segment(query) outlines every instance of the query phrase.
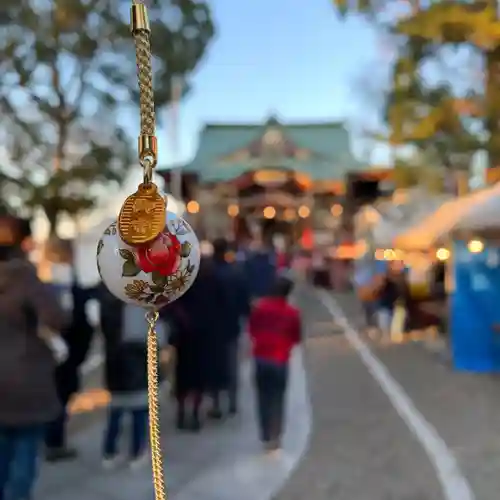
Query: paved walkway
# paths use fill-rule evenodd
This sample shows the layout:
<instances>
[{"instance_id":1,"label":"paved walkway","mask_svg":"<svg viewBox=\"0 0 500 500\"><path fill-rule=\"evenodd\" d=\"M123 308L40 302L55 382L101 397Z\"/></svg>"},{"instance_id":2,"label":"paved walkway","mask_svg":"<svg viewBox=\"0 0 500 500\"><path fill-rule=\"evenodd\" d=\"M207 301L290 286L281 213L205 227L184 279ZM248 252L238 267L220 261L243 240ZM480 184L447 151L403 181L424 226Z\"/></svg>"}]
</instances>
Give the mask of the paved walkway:
<instances>
[{"instance_id":1,"label":"paved walkway","mask_svg":"<svg viewBox=\"0 0 500 500\"><path fill-rule=\"evenodd\" d=\"M305 498L313 500L442 500L439 484L425 455L383 393L368 372L356 353L343 336L332 332L338 331L328 311L314 294L305 292L302 299L312 304L308 309L308 322L315 331L307 342L306 364L308 372L313 414L313 430L309 449L296 471L281 492L276 496L276 500L297 500ZM331 325L329 330L324 326L329 320Z\"/></svg>"},{"instance_id":2,"label":"paved walkway","mask_svg":"<svg viewBox=\"0 0 500 500\"><path fill-rule=\"evenodd\" d=\"M469 483L477 500L492 500L500 497L500 380L498 376L456 372L438 357L416 345L405 345L398 348L390 347L378 350L378 357L398 380L412 400L436 430L453 454L461 471Z\"/></svg>"},{"instance_id":3,"label":"paved walkway","mask_svg":"<svg viewBox=\"0 0 500 500\"><path fill-rule=\"evenodd\" d=\"M443 360L415 344L397 345L378 345L360 337L364 346L353 346L352 335L337 334L345 316L351 326L361 325L361 312L353 296L343 295L333 296L343 311L335 310L336 319L321 303L319 294L309 291L305 300L316 303L316 310L309 309L315 323L324 325L330 316L330 329L322 327L320 333L308 338L306 359L313 410L313 431L309 450L292 476L275 500L296 500L304 498L312 500L492 500L499 497L500 485L500 381L498 377L454 372ZM378 379L386 377L394 382L389 390ZM376 359L378 365L365 362L370 357Z\"/></svg>"},{"instance_id":4,"label":"paved walkway","mask_svg":"<svg viewBox=\"0 0 500 500\"><path fill-rule=\"evenodd\" d=\"M196 435L180 434L172 430L172 411L169 401L165 403L166 409L164 417L164 452L169 500L235 500L266 500L279 490L305 450L310 427L310 416L301 351L297 352L293 362L292 377L288 405L289 424L284 442L284 456L278 460L271 460L263 455L258 443L254 416L253 397L250 380L250 367L247 362L242 369L242 398L241 415L221 423L208 423L201 433ZM99 422L77 434L75 441L82 455L76 462L43 466L36 496L37 500L122 500L153 499L151 475L148 465L139 470L132 471L124 467L113 471L104 471L100 464L100 447L103 422Z\"/></svg>"}]
</instances>

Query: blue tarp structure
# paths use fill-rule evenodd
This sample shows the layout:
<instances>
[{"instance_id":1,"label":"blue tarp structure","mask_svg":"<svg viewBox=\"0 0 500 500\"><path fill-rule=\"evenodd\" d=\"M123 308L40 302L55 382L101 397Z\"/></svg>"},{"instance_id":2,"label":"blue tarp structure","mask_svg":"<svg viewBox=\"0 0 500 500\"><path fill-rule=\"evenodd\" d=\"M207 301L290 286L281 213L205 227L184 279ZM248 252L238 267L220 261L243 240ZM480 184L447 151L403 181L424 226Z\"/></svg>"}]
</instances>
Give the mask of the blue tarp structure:
<instances>
[{"instance_id":1,"label":"blue tarp structure","mask_svg":"<svg viewBox=\"0 0 500 500\"><path fill-rule=\"evenodd\" d=\"M483 251L479 253L472 253L468 250L466 242L456 241L454 245L453 258L454 291L451 296L450 325L451 344L453 357L453 365L458 370L487 373L492 372L500 372L500 331L494 331L494 325L500 326L500 247L490 246L486 243Z\"/></svg>"}]
</instances>

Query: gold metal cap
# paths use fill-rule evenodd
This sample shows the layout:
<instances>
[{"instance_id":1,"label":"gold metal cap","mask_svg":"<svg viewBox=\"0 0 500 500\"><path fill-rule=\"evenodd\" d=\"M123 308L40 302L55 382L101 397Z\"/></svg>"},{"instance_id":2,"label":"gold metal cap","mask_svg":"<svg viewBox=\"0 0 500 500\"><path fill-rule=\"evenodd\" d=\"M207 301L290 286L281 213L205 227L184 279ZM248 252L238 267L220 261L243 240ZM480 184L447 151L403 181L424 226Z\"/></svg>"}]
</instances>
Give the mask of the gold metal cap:
<instances>
[{"instance_id":1,"label":"gold metal cap","mask_svg":"<svg viewBox=\"0 0 500 500\"><path fill-rule=\"evenodd\" d=\"M150 32L150 26L148 14L146 6L143 4L134 4L131 8L131 29L132 33L139 31L145 31Z\"/></svg>"}]
</instances>

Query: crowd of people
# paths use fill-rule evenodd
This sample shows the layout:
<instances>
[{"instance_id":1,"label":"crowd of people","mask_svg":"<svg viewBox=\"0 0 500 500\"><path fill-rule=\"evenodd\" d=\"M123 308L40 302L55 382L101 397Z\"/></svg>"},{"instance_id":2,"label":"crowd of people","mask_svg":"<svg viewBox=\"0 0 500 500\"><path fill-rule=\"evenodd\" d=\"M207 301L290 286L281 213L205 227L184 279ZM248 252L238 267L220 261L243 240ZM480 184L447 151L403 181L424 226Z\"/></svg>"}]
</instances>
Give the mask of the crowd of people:
<instances>
[{"instance_id":1,"label":"crowd of people","mask_svg":"<svg viewBox=\"0 0 500 500\"><path fill-rule=\"evenodd\" d=\"M32 246L29 222L7 214L0 218L0 500L30 500L32 496L41 450L45 450L44 458L52 462L77 458L78 452L67 444L68 403L80 387L80 367L88 356L95 332L87 316L87 302L93 298L100 303L100 324L104 353L104 385L111 395L102 443L103 464L107 467L113 466L123 454L119 448L123 417L131 416L130 446L126 453L132 467L141 464L148 455L148 417L146 341L147 323L142 308L120 302L101 284L92 288L81 287L75 277L71 289L72 305L69 311L62 305L55 286L41 282L28 258ZM239 410L239 383L240 341L244 331L248 331L254 359L256 399L261 440L266 450L272 452L280 449L289 356L293 348L300 340L300 314L288 301L293 285L291 280L281 271L287 267L287 259L259 242L231 253L227 240L213 241L211 255L203 256L197 280L182 298L161 310L157 333L163 359L174 365L172 387L176 408L176 427L183 432L199 432L206 418L220 420L237 414Z\"/></svg>"}]
</instances>

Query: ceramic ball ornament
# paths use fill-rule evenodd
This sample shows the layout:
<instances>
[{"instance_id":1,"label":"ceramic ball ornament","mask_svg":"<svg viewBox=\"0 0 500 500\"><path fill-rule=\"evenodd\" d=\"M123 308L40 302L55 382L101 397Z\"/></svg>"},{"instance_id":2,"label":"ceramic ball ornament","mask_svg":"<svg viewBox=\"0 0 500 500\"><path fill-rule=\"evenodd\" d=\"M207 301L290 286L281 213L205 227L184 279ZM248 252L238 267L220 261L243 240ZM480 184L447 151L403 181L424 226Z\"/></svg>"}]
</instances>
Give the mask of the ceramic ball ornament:
<instances>
[{"instance_id":1,"label":"ceramic ball ornament","mask_svg":"<svg viewBox=\"0 0 500 500\"><path fill-rule=\"evenodd\" d=\"M155 240L145 245L137 246L130 246L121 239L116 222L112 223L104 232L97 245L97 266L101 279L112 294L123 301L149 309L156 310L174 301L183 295L195 281L200 266L200 248L198 240L191 226L182 218L167 210L166 224L163 230Z\"/></svg>"}]
</instances>

